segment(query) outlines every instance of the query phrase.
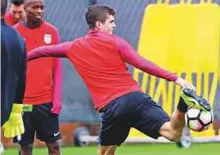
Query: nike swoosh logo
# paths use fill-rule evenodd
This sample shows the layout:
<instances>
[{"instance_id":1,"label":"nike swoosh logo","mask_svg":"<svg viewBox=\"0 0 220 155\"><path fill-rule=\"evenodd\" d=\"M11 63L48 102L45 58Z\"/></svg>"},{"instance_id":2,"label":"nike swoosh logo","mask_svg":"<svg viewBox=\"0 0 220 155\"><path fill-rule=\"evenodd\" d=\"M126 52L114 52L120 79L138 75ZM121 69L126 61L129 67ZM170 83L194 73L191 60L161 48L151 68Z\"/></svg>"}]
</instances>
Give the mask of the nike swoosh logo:
<instances>
[{"instance_id":1,"label":"nike swoosh logo","mask_svg":"<svg viewBox=\"0 0 220 155\"><path fill-rule=\"evenodd\" d=\"M61 133L59 132L55 133L54 134L55 137L59 135Z\"/></svg>"}]
</instances>

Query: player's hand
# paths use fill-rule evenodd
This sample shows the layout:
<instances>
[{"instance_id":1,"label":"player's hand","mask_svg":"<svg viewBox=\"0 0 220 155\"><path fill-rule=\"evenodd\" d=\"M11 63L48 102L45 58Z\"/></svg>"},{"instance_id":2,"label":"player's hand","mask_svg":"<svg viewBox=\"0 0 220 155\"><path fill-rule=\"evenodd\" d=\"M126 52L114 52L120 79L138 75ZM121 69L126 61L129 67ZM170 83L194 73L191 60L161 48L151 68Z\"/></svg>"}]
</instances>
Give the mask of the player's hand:
<instances>
[{"instance_id":1,"label":"player's hand","mask_svg":"<svg viewBox=\"0 0 220 155\"><path fill-rule=\"evenodd\" d=\"M60 103L57 103L53 102L53 106L51 110L52 113L59 115L60 111L61 111L62 107Z\"/></svg>"},{"instance_id":2,"label":"player's hand","mask_svg":"<svg viewBox=\"0 0 220 155\"><path fill-rule=\"evenodd\" d=\"M4 136L7 138L12 138L16 136L18 136L24 133L24 126L22 116L22 104L18 104L14 103L12 109L12 110L9 117L8 121L7 121L3 124Z\"/></svg>"},{"instance_id":3,"label":"player's hand","mask_svg":"<svg viewBox=\"0 0 220 155\"><path fill-rule=\"evenodd\" d=\"M179 78L174 82L179 85L184 89L187 88L195 91L196 89L193 85L189 83L185 80L181 78Z\"/></svg>"}]
</instances>

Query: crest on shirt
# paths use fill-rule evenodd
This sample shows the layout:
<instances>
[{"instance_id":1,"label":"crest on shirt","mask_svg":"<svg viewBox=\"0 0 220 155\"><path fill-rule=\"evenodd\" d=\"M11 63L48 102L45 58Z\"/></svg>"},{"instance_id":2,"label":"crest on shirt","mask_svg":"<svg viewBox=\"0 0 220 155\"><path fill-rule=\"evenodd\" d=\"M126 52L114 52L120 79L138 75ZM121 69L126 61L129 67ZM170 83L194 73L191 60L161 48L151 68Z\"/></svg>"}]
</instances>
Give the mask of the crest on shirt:
<instances>
[{"instance_id":1,"label":"crest on shirt","mask_svg":"<svg viewBox=\"0 0 220 155\"><path fill-rule=\"evenodd\" d=\"M52 41L52 35L50 34L45 34L44 37L44 41L46 44L50 44Z\"/></svg>"}]
</instances>

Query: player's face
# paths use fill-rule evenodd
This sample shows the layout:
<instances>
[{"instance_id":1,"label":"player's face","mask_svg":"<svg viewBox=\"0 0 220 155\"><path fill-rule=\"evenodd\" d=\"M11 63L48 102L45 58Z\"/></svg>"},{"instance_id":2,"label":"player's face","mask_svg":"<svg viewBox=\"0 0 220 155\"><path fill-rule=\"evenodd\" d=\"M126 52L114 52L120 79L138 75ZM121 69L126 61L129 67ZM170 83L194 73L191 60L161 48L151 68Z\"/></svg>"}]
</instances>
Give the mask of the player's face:
<instances>
[{"instance_id":1,"label":"player's face","mask_svg":"<svg viewBox=\"0 0 220 155\"><path fill-rule=\"evenodd\" d=\"M101 24L100 29L101 32L106 32L112 34L114 30L116 27L116 25L115 20L113 15L107 15L107 19L106 19L105 23Z\"/></svg>"},{"instance_id":2,"label":"player's face","mask_svg":"<svg viewBox=\"0 0 220 155\"><path fill-rule=\"evenodd\" d=\"M30 2L26 5L25 9L27 16L27 20L31 21L32 22L37 24L41 23L42 19L43 19L44 9L44 0L34 0Z\"/></svg>"},{"instance_id":3,"label":"player's face","mask_svg":"<svg viewBox=\"0 0 220 155\"><path fill-rule=\"evenodd\" d=\"M11 3L10 8L9 10L12 16L12 18L13 22L17 23L19 20L24 19L25 15L24 6L23 4L18 6L13 4L12 5Z\"/></svg>"}]
</instances>

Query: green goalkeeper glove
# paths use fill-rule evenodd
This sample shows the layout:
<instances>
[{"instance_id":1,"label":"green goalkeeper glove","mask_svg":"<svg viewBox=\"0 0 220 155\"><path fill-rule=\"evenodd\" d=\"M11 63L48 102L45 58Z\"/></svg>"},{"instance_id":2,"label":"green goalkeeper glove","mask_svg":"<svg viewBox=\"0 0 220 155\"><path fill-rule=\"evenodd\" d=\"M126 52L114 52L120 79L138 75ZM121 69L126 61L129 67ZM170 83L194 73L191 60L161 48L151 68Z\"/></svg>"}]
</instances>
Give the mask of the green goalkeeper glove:
<instances>
[{"instance_id":1,"label":"green goalkeeper glove","mask_svg":"<svg viewBox=\"0 0 220 155\"><path fill-rule=\"evenodd\" d=\"M22 104L18 104L14 103L12 109L11 114L10 112L10 116L8 120L8 121L5 122L3 126L4 131L4 135L6 138L10 138L20 135L24 133L24 126L22 116Z\"/></svg>"}]
</instances>

